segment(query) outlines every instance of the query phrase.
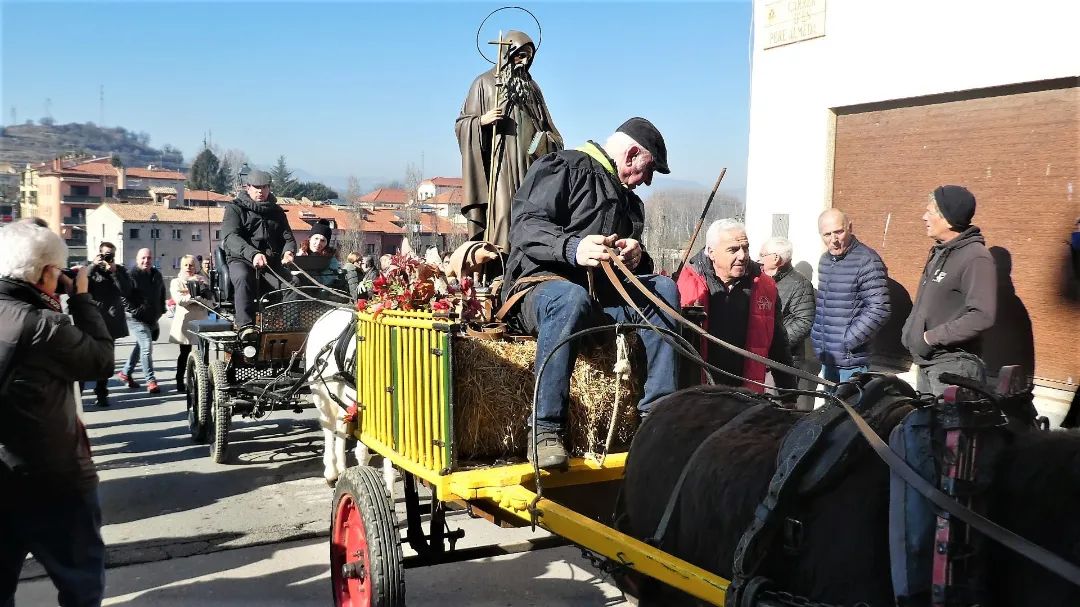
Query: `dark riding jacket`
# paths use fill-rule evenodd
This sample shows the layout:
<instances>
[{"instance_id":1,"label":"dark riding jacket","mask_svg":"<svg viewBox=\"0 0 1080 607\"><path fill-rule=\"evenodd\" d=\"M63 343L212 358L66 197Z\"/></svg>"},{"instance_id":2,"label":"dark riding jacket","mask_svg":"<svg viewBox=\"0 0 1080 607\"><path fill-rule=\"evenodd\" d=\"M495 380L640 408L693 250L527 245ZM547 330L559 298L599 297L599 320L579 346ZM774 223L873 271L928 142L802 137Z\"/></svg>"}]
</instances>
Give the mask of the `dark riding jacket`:
<instances>
[{"instance_id":1,"label":"dark riding jacket","mask_svg":"<svg viewBox=\"0 0 1080 607\"><path fill-rule=\"evenodd\" d=\"M297 245L294 235L288 223L285 210L277 204L275 197L271 194L266 202L259 203L251 199L246 192L241 192L233 202L225 206L222 223L222 247L225 251L229 261L239 260L250 264L257 254L262 253L273 263L278 262L285 251L297 252Z\"/></svg>"},{"instance_id":2,"label":"dark riding jacket","mask_svg":"<svg viewBox=\"0 0 1080 607\"><path fill-rule=\"evenodd\" d=\"M597 144L590 142L578 150L564 150L543 156L533 164L514 198L510 238L510 251L504 275L504 301L513 291L518 280L529 276L557 275L584 287L589 288L587 269L576 265L576 248L584 236L617 234L619 238L632 238L640 242L644 223L644 207L640 198L621 183L614 173L614 163ZM634 274L649 274L653 272L653 261L645 250ZM602 280L597 280L597 296L614 295L614 290Z\"/></svg>"}]
</instances>

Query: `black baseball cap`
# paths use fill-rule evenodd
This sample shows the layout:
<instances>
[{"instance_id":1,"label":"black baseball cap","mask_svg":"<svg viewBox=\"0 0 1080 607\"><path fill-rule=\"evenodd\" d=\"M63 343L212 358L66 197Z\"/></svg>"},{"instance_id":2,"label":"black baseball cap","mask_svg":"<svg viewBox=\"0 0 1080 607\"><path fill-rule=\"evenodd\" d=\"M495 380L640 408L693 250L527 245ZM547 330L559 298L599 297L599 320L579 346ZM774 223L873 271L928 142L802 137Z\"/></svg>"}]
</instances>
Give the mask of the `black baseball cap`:
<instances>
[{"instance_id":1,"label":"black baseball cap","mask_svg":"<svg viewBox=\"0 0 1080 607\"><path fill-rule=\"evenodd\" d=\"M632 117L625 122L616 130L629 136L651 153L655 161L655 171L662 174L669 174L670 170L667 163L667 150L663 137L656 127L647 119L640 117Z\"/></svg>"}]
</instances>

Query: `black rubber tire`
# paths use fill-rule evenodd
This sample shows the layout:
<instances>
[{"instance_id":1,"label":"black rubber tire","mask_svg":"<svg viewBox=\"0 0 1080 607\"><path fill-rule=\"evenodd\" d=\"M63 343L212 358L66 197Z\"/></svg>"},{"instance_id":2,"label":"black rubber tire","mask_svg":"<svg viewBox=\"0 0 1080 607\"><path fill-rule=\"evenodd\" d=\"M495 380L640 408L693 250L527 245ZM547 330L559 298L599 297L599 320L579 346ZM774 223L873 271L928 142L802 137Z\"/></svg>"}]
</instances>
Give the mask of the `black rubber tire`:
<instances>
[{"instance_id":1,"label":"black rubber tire","mask_svg":"<svg viewBox=\"0 0 1080 607\"><path fill-rule=\"evenodd\" d=\"M220 361L212 361L209 367L209 382L212 387L211 412L211 436L210 457L216 463L226 463L228 455L228 435L231 421L232 409L226 402L227 398L222 390L227 384L225 363Z\"/></svg>"},{"instance_id":2,"label":"black rubber tire","mask_svg":"<svg viewBox=\"0 0 1080 607\"><path fill-rule=\"evenodd\" d=\"M212 398L211 386L208 374L208 369L197 352L191 352L186 362L185 373L185 382L188 389L185 397L188 416L188 425L191 437L196 443L205 443L207 439L208 425L207 420Z\"/></svg>"},{"instance_id":3,"label":"black rubber tire","mask_svg":"<svg viewBox=\"0 0 1080 607\"><path fill-rule=\"evenodd\" d=\"M378 607L405 607L405 583L401 542L397 529L393 506L380 472L370 466L355 466L347 469L337 482L332 504L330 549L331 567L331 587L334 604L339 607L373 606ZM346 553L357 545L347 546L346 537L349 528L347 524L350 512L358 516L362 524L363 546L352 555L369 564L362 581L356 583L365 586L352 597L353 588L343 574L345 564L351 556Z\"/></svg>"}]
</instances>

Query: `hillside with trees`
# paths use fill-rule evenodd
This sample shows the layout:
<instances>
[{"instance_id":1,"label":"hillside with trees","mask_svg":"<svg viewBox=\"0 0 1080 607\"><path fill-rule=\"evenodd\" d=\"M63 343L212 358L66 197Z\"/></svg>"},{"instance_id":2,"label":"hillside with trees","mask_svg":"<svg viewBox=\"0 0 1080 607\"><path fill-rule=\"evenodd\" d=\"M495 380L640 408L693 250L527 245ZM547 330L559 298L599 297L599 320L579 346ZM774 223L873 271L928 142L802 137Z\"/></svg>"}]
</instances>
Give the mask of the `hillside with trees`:
<instances>
[{"instance_id":1,"label":"hillside with trees","mask_svg":"<svg viewBox=\"0 0 1080 607\"><path fill-rule=\"evenodd\" d=\"M141 166L154 165L176 170L182 169L184 160L182 152L167 143L159 149L150 146L150 135L145 132L133 132L120 127L100 127L92 123L53 124L48 119L39 124L29 121L25 124L6 126L0 129L0 162L4 161L19 165L46 161L52 158L71 154L78 155L105 156L115 154L124 166Z\"/></svg>"}]
</instances>

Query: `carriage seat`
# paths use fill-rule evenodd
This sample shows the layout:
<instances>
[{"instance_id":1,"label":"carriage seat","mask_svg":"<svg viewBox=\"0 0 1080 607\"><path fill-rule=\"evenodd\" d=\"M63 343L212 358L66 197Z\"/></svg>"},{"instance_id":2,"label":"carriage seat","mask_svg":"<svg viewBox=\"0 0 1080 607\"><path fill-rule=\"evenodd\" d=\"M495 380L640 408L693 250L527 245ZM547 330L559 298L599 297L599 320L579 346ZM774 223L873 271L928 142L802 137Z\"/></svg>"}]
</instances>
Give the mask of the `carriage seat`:
<instances>
[{"instance_id":1,"label":"carriage seat","mask_svg":"<svg viewBox=\"0 0 1080 607\"><path fill-rule=\"evenodd\" d=\"M231 304L234 298L233 289L228 266L228 257L224 249L220 245L214 249L214 265L216 272L217 283L214 287L217 295L218 304L225 303Z\"/></svg>"},{"instance_id":2,"label":"carriage seat","mask_svg":"<svg viewBox=\"0 0 1080 607\"><path fill-rule=\"evenodd\" d=\"M233 330L233 325L231 321L224 320L220 319L207 319L191 321L188 325L192 332L197 333L207 333Z\"/></svg>"}]
</instances>

